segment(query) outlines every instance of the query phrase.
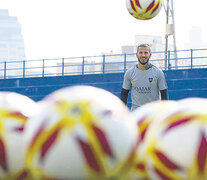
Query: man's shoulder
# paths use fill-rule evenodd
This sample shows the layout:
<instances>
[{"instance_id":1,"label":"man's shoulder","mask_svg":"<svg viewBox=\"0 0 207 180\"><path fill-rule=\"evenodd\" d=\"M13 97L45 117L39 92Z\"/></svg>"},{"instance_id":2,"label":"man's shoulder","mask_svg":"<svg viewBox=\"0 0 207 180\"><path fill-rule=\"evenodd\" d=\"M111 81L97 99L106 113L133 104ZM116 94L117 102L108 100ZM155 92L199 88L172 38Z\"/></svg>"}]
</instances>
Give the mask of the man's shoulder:
<instances>
[{"instance_id":1,"label":"man's shoulder","mask_svg":"<svg viewBox=\"0 0 207 180\"><path fill-rule=\"evenodd\" d=\"M153 65L152 70L158 77L161 77L165 76L163 70L162 69L158 67Z\"/></svg>"},{"instance_id":2,"label":"man's shoulder","mask_svg":"<svg viewBox=\"0 0 207 180\"><path fill-rule=\"evenodd\" d=\"M136 67L136 65L131 66L128 70L127 68L126 72L128 73L132 71L134 71L134 70Z\"/></svg>"},{"instance_id":3,"label":"man's shoulder","mask_svg":"<svg viewBox=\"0 0 207 180\"><path fill-rule=\"evenodd\" d=\"M153 64L151 68L156 71L161 72L162 72L164 71L160 68L154 65Z\"/></svg>"}]
</instances>

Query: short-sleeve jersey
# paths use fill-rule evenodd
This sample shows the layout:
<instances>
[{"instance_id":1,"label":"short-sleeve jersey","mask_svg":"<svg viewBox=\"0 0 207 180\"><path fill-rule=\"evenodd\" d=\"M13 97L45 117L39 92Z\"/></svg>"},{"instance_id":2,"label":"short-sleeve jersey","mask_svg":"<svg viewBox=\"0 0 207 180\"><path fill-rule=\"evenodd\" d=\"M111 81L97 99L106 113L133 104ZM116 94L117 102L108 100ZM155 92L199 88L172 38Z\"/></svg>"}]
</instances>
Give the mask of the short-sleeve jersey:
<instances>
[{"instance_id":1,"label":"short-sleeve jersey","mask_svg":"<svg viewBox=\"0 0 207 180\"><path fill-rule=\"evenodd\" d=\"M132 110L136 109L136 108L141 106L144 104L161 99L160 94L160 90L162 90L167 89L167 85L166 80L164 74L162 70L153 65L152 66L152 67L148 69L143 71L138 68L137 69L137 65L134 65L134 66L127 70L124 76L123 88L128 90L131 89Z\"/></svg>"}]
</instances>

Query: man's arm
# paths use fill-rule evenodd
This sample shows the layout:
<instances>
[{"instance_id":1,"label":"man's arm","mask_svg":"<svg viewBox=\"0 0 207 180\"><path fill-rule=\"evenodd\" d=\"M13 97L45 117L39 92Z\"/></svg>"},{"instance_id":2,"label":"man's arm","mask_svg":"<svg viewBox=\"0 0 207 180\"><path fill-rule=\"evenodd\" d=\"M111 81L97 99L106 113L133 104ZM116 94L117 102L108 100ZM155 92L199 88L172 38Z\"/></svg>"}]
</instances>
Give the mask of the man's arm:
<instances>
[{"instance_id":1,"label":"man's arm","mask_svg":"<svg viewBox=\"0 0 207 180\"><path fill-rule=\"evenodd\" d=\"M160 90L161 96L161 100L168 100L168 93L167 89L163 89L165 90Z\"/></svg>"},{"instance_id":2,"label":"man's arm","mask_svg":"<svg viewBox=\"0 0 207 180\"><path fill-rule=\"evenodd\" d=\"M121 94L121 99L123 103L124 101L125 106L127 103L128 98L129 90L127 90L123 88L122 87Z\"/></svg>"}]
</instances>

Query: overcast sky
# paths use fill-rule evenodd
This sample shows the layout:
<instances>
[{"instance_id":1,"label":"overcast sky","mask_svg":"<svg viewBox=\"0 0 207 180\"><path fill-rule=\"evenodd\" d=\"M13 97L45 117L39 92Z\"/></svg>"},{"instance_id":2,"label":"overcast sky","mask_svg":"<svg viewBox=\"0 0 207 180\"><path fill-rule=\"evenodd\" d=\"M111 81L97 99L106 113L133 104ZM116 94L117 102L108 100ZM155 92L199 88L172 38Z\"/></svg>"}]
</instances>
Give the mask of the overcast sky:
<instances>
[{"instance_id":1,"label":"overcast sky","mask_svg":"<svg viewBox=\"0 0 207 180\"><path fill-rule=\"evenodd\" d=\"M66 57L87 56L100 55L112 51L115 53L121 53L121 45L133 45L135 35L155 35L162 36L164 42L166 18L164 8L162 8L160 13L153 19L146 21L137 20L130 15L127 10L125 0L0 0L1 9L8 9L11 16L15 16L18 18L18 22L22 25L22 34L24 38L25 46L26 59L34 59L53 58ZM184 44L189 41L190 30L193 26L197 26L201 28L203 41L207 43L207 31L206 10L207 0L174 0L175 20L175 28L177 49L184 49ZM199 47L202 48L207 48L207 47Z\"/></svg>"}]
</instances>

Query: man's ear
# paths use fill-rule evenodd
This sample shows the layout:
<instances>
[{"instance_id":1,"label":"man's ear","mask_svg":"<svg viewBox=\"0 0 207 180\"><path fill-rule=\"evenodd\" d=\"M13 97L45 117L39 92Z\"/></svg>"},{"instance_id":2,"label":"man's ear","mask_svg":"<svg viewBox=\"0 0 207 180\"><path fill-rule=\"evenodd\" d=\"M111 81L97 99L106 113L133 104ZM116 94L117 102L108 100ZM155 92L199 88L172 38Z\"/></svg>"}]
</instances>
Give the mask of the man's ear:
<instances>
[{"instance_id":1,"label":"man's ear","mask_svg":"<svg viewBox=\"0 0 207 180\"><path fill-rule=\"evenodd\" d=\"M149 57L151 57L152 53L151 52Z\"/></svg>"}]
</instances>

